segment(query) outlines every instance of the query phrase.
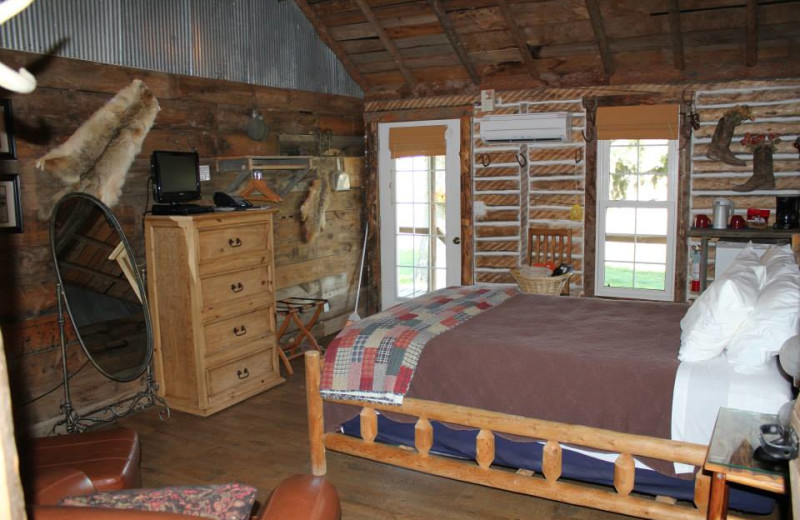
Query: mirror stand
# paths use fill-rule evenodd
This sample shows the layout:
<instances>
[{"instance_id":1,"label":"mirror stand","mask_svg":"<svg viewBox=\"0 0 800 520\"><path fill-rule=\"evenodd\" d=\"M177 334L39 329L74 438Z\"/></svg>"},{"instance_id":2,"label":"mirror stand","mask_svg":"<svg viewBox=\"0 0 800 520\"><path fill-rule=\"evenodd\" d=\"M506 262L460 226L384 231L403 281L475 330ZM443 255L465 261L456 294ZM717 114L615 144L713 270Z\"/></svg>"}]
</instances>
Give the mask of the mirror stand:
<instances>
[{"instance_id":1,"label":"mirror stand","mask_svg":"<svg viewBox=\"0 0 800 520\"><path fill-rule=\"evenodd\" d=\"M85 413L80 413L73 408L70 392L70 376L67 365L67 343L65 331L66 317L64 310L64 301L65 295L61 283L56 283L58 310L58 321L62 362L62 369L64 393L64 401L60 408L64 415L63 419L55 423L51 431L51 435L56 433L62 426L68 434L80 433L95 425L103 423L109 423L131 414L140 412L156 404L160 405L162 409L159 413L159 419L164 420L169 419L171 412L167 402L157 394L158 386L152 373L152 364L148 364L147 368L143 377L144 389L131 396L98 408Z\"/></svg>"}]
</instances>

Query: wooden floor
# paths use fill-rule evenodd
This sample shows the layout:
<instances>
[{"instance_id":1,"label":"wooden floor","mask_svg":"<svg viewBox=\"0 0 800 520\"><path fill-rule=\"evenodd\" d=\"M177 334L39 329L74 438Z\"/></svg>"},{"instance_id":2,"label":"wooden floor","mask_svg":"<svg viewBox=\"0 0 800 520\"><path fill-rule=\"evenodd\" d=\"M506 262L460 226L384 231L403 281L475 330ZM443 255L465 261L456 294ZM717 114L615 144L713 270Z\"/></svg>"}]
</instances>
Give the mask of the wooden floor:
<instances>
[{"instance_id":1,"label":"wooden floor","mask_svg":"<svg viewBox=\"0 0 800 520\"><path fill-rule=\"evenodd\" d=\"M258 500L263 503L269 492L279 481L293 474L309 472L309 465L302 358L293 361L295 374L284 384L207 418L174 412L170 421L159 421L157 408L122 420L122 425L138 430L141 438L143 483L145 487L190 484L241 482L257 487L259 491ZM458 482L385 465L337 453L328 452L328 478L337 488L341 496L344 520L421 519L449 520L479 518L483 520L504 519L533 519L537 520L576 519L617 520L627 517ZM778 519L781 515L773 514L768 519Z\"/></svg>"}]
</instances>

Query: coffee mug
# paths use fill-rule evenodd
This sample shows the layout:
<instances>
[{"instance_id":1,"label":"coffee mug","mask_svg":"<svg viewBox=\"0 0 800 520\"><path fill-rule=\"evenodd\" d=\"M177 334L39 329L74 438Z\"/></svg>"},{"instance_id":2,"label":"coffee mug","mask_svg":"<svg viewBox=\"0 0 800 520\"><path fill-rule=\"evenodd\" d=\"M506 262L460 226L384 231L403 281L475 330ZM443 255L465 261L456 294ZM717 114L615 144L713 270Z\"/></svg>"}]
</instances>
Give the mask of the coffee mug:
<instances>
[{"instance_id":1,"label":"coffee mug","mask_svg":"<svg viewBox=\"0 0 800 520\"><path fill-rule=\"evenodd\" d=\"M742 229L746 228L746 222L743 216L738 215L734 215L731 219L730 224L731 229Z\"/></svg>"},{"instance_id":2,"label":"coffee mug","mask_svg":"<svg viewBox=\"0 0 800 520\"><path fill-rule=\"evenodd\" d=\"M702 214L696 216L694 227L697 228L706 228L710 227L710 220L708 216Z\"/></svg>"}]
</instances>

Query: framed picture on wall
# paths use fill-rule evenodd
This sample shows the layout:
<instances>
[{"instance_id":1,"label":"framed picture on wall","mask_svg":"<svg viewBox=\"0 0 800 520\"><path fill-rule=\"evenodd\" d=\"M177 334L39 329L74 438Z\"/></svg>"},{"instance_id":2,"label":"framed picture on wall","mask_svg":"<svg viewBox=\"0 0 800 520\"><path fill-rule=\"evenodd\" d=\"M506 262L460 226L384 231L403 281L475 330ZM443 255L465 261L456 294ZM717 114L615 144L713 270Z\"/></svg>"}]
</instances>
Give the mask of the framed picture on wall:
<instances>
[{"instance_id":1,"label":"framed picture on wall","mask_svg":"<svg viewBox=\"0 0 800 520\"><path fill-rule=\"evenodd\" d=\"M7 99L0 99L0 160L16 159L16 153L15 140L13 132L11 100Z\"/></svg>"},{"instance_id":2,"label":"framed picture on wall","mask_svg":"<svg viewBox=\"0 0 800 520\"><path fill-rule=\"evenodd\" d=\"M19 175L13 174L0 174L0 232L9 233L21 233L23 230L21 205L20 184Z\"/></svg>"}]
</instances>

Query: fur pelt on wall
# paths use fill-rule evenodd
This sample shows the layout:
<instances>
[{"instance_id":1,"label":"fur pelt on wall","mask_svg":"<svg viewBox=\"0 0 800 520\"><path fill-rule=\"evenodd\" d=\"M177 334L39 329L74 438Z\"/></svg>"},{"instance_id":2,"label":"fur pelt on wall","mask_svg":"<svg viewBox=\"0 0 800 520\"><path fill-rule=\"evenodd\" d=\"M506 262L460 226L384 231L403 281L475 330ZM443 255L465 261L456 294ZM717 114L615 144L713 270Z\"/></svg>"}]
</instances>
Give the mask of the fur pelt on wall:
<instances>
[{"instance_id":1,"label":"fur pelt on wall","mask_svg":"<svg viewBox=\"0 0 800 520\"><path fill-rule=\"evenodd\" d=\"M141 80L136 79L91 116L67 141L50 151L36 162L36 166L59 179L65 186L39 211L39 217L43 220L49 219L54 203L65 194L74 191L81 191L94 195L110 207L117 205L129 169L136 155L140 152L144 139L152 126L160 107L158 101Z\"/></svg>"},{"instance_id":2,"label":"fur pelt on wall","mask_svg":"<svg viewBox=\"0 0 800 520\"><path fill-rule=\"evenodd\" d=\"M317 233L325 229L325 212L330 201L331 192L330 181L330 176L328 172L321 172L317 171L316 176L310 184L308 196L301 206L300 210L301 214L301 222L305 223L303 237L305 242L309 242L313 240Z\"/></svg>"}]
</instances>

